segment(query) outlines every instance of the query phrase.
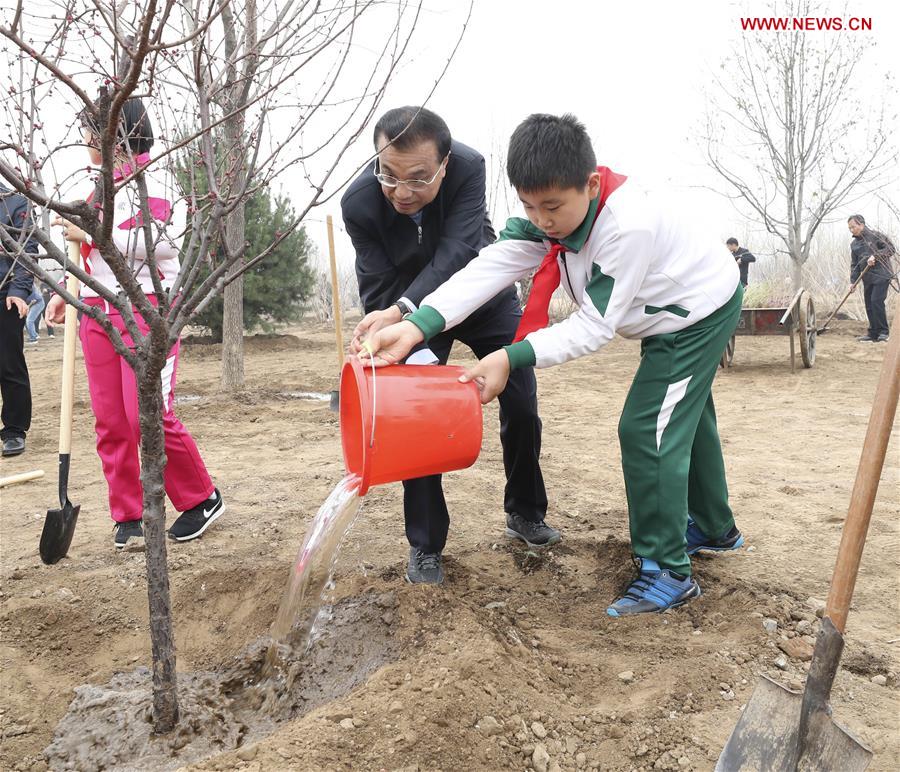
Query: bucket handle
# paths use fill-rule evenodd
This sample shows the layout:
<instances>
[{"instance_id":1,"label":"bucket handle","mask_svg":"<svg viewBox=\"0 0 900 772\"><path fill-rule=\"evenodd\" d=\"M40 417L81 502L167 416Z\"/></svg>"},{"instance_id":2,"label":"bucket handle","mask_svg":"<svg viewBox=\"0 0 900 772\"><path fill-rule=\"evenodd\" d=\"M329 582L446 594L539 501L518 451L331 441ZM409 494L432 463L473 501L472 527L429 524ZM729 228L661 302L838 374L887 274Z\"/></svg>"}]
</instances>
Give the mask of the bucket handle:
<instances>
[{"instance_id":1,"label":"bucket handle","mask_svg":"<svg viewBox=\"0 0 900 772\"><path fill-rule=\"evenodd\" d=\"M376 383L376 368L374 362L374 353L368 341L363 341L362 346L370 355L370 362L372 370L372 424L370 437L369 448L373 448L374 444L376 423L376 398L377 394Z\"/></svg>"}]
</instances>

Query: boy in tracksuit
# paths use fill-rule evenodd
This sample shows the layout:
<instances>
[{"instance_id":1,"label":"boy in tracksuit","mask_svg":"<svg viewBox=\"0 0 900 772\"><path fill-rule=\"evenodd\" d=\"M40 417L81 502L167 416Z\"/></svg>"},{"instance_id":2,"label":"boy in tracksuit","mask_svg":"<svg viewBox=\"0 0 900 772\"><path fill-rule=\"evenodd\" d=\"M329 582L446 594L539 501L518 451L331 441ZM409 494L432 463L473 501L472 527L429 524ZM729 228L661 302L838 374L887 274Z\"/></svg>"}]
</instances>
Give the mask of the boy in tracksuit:
<instances>
[{"instance_id":1,"label":"boy in tracksuit","mask_svg":"<svg viewBox=\"0 0 900 772\"><path fill-rule=\"evenodd\" d=\"M739 318L742 295L738 270L718 240L699 234L627 177L597 165L587 132L573 116L531 115L514 131L506 167L529 218L512 218L497 240L422 302L418 310L374 335L368 344L377 365L398 362L411 347L455 325L497 292L538 269L515 342L481 360L460 379L477 382L486 403L503 390L511 368L552 366L598 350L617 334L642 340L640 364L622 412L619 431L633 550L639 574L606 611L611 617L661 611L700 595L700 587L692 577L689 555L701 550L729 551L744 543L730 509L711 389L718 362ZM569 318L547 327L550 294L560 284L579 306Z\"/></svg>"}]
</instances>

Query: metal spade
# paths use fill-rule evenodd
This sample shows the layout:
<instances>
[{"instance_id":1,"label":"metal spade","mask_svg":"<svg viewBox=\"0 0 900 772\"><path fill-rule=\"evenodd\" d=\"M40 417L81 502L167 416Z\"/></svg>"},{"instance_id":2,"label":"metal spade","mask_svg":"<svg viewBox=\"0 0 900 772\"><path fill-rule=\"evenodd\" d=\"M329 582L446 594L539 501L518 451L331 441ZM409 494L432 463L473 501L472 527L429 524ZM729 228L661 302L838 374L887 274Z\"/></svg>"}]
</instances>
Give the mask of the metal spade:
<instances>
[{"instance_id":1,"label":"metal spade","mask_svg":"<svg viewBox=\"0 0 900 772\"><path fill-rule=\"evenodd\" d=\"M853 772L866 769L873 753L832 718L829 698L844 644L843 635L900 392L900 307L899 303L894 318L894 333L887 347L877 388L825 610L804 692L790 691L765 676L761 679L720 756L715 769L719 772Z\"/></svg>"},{"instance_id":2,"label":"metal spade","mask_svg":"<svg viewBox=\"0 0 900 772\"><path fill-rule=\"evenodd\" d=\"M77 335L77 308L67 304L65 318L59 444L59 509L48 509L40 539L39 550L42 561L46 564L54 564L66 555L71 544L80 508L69 500L67 489L70 465L73 415L74 389L75 342ZM78 242L68 242L69 261L78 266L79 248ZM77 297L79 292L79 280L70 274L67 281L67 291Z\"/></svg>"}]
</instances>

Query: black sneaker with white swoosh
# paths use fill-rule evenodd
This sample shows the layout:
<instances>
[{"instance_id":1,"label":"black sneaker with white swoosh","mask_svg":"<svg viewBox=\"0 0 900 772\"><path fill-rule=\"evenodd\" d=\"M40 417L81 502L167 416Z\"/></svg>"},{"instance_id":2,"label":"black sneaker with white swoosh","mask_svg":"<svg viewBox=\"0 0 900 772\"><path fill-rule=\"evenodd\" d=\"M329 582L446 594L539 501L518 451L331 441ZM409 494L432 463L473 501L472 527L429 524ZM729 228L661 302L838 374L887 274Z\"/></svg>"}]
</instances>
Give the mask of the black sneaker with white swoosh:
<instances>
[{"instance_id":1,"label":"black sneaker with white swoosh","mask_svg":"<svg viewBox=\"0 0 900 772\"><path fill-rule=\"evenodd\" d=\"M131 521L116 523L115 528L114 544L116 549L123 549L130 544L143 544L143 540L142 519L135 521Z\"/></svg>"},{"instance_id":2,"label":"black sneaker with white swoosh","mask_svg":"<svg viewBox=\"0 0 900 772\"><path fill-rule=\"evenodd\" d=\"M176 541L188 541L200 537L205 531L226 509L220 491L216 488L210 497L196 506L182 513L168 530L169 538Z\"/></svg>"}]
</instances>

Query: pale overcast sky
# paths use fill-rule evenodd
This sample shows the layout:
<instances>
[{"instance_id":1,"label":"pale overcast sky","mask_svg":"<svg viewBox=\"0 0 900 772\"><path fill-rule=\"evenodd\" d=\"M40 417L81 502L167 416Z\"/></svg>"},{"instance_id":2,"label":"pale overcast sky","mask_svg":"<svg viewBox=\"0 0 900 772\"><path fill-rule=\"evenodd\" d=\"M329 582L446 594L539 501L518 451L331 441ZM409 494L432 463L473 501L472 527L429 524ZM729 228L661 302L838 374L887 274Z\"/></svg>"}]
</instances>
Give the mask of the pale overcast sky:
<instances>
[{"instance_id":1,"label":"pale overcast sky","mask_svg":"<svg viewBox=\"0 0 900 772\"><path fill-rule=\"evenodd\" d=\"M761 229L740 215L729 202L703 186L724 187L705 167L696 137L705 111L704 90L730 48L742 34L740 17L773 14L771 2L724 2L717 0L623 2L616 0L477 0L468 30L447 74L428 104L446 119L455 137L481 151L486 157L504 155L507 139L518 122L531 112L574 113L588 126L600 162L654 186L673 187L687 208L723 238L729 235L752 238ZM380 111L402 104L419 103L430 90L460 30L469 3L465 0L425 0L425 11L404 64L393 80ZM856 0L849 9L839 2L812 3L814 16L871 17L872 32L838 32L879 41L858 70L856 89L877 93L886 72L897 70L897 42L900 38L900 4L893 0ZM325 254L325 216L330 213L340 225L337 198L312 212L306 229ZM372 152L369 130L342 165L346 176ZM288 172L279 183L300 205L306 197L301 175ZM378 30L369 26L357 45L366 51L379 49ZM352 247L339 229L337 242L342 262L352 263ZM84 168L84 149L64 150L67 166L71 154L71 169ZM887 219L887 211L870 200L855 206ZM365 72L351 71L347 94L364 82ZM50 0L30 0L25 9L35 13ZM896 182L889 192L895 204L900 201ZM0 0L0 8L12 8L15 0ZM885 230L898 230L896 222L882 223ZM496 218L498 227L507 213L500 208ZM857 104L847 104L847 111L859 109Z\"/></svg>"},{"instance_id":2,"label":"pale overcast sky","mask_svg":"<svg viewBox=\"0 0 900 772\"><path fill-rule=\"evenodd\" d=\"M446 119L455 137L488 155L504 151L509 135L521 119L533 112L574 112L588 127L600 162L653 184L674 187L685 204L721 236L750 234L761 229L747 222L728 201L702 186L723 186L705 167L695 135L705 110L704 88L740 34L740 17L747 15L772 15L770 2L734 3L709 0L676 3L659 0L636 2L565 0L476 0L474 13L460 49L429 104ZM463 0L428 0L429 17L418 33L430 46L409 60L384 103L385 107L414 102L427 91L463 16ZM866 33L830 33L873 36L879 43L858 75L860 80L875 88L888 70L897 71L897 42L900 37L900 3L885 1L854 2L847 12L840 3L813 3L816 16L871 17L873 29ZM324 226L311 222L307 230L324 248ZM348 242L339 241L342 257L353 256ZM339 219L339 208L328 206L324 209ZM362 159L369 150L368 143L355 158ZM897 185L893 186L893 199L898 202Z\"/></svg>"}]
</instances>

